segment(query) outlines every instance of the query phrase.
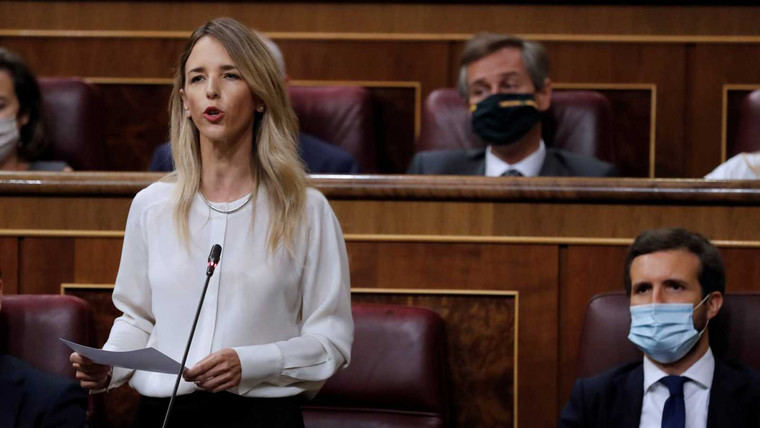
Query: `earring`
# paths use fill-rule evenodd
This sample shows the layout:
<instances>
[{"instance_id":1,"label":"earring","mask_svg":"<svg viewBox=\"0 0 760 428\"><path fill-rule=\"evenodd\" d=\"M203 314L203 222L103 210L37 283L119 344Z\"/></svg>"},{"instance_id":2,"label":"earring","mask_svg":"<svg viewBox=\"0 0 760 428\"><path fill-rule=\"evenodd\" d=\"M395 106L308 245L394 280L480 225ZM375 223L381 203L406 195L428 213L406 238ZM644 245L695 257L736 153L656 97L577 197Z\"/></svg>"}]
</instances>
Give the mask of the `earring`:
<instances>
[{"instance_id":1,"label":"earring","mask_svg":"<svg viewBox=\"0 0 760 428\"><path fill-rule=\"evenodd\" d=\"M256 109L257 112L262 113L264 112L264 107L263 105L259 105Z\"/></svg>"}]
</instances>

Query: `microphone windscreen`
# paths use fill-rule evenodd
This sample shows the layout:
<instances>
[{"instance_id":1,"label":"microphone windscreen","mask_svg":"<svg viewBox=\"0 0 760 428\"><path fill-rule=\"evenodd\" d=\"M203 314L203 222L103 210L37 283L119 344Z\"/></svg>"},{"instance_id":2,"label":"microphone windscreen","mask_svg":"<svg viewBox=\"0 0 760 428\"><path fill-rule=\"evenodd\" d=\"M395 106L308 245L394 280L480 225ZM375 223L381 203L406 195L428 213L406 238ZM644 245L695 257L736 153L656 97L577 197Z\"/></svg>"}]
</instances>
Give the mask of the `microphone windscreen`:
<instances>
[{"instance_id":1,"label":"microphone windscreen","mask_svg":"<svg viewBox=\"0 0 760 428\"><path fill-rule=\"evenodd\" d=\"M216 244L212 246L209 256L209 261L213 263L213 264L217 264L219 262L222 249L222 247L218 244Z\"/></svg>"}]
</instances>

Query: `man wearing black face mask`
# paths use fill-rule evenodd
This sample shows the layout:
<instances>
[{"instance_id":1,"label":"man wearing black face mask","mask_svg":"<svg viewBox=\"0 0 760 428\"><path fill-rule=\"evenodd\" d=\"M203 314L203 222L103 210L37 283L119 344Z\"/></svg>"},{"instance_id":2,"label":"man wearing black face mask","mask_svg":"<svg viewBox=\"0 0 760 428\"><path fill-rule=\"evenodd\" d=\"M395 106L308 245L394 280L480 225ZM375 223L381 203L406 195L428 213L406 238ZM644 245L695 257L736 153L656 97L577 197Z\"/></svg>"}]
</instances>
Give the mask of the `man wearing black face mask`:
<instances>
[{"instance_id":1,"label":"man wearing black face mask","mask_svg":"<svg viewBox=\"0 0 760 428\"><path fill-rule=\"evenodd\" d=\"M588 157L553 148L547 147L541 137L541 113L550 108L551 82L548 76L548 61L543 47L539 44L514 37L487 33L481 33L472 38L465 47L460 60L459 93L471 105L472 131L486 148L423 152L416 154L407 173L414 174L441 174L503 176L616 176L616 171L613 165Z\"/></svg>"}]
</instances>

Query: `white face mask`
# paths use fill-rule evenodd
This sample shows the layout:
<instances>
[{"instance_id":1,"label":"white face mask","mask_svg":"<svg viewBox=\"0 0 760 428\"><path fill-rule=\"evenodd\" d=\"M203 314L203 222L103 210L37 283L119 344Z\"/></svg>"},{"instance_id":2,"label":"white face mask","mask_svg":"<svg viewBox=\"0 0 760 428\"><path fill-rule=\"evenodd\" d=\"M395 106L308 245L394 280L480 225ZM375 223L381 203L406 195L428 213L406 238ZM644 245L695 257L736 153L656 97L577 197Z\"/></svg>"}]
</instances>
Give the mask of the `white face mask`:
<instances>
[{"instance_id":1,"label":"white face mask","mask_svg":"<svg viewBox=\"0 0 760 428\"><path fill-rule=\"evenodd\" d=\"M17 148L20 137L16 119L15 117L10 117L8 118L0 119L0 161L7 159Z\"/></svg>"}]
</instances>

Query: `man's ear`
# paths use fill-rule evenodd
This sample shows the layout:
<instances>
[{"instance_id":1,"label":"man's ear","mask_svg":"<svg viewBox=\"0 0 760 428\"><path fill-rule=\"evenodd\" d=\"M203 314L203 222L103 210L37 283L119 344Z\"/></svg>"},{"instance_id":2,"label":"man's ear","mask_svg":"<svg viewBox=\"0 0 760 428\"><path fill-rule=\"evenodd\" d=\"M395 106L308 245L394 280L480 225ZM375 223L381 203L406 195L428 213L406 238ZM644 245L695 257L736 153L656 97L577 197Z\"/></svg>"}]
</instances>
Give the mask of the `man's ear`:
<instances>
[{"instance_id":1,"label":"man's ear","mask_svg":"<svg viewBox=\"0 0 760 428\"><path fill-rule=\"evenodd\" d=\"M707 319L709 320L715 317L719 312L722 306L723 302L723 294L718 291L714 291L710 293L710 297L705 303L707 306Z\"/></svg>"},{"instance_id":2,"label":"man's ear","mask_svg":"<svg viewBox=\"0 0 760 428\"><path fill-rule=\"evenodd\" d=\"M551 96L552 90L551 81L549 78L545 78L544 83L544 87L541 89L536 91L535 97L538 110L541 111L545 111L549 109L551 101Z\"/></svg>"}]
</instances>

